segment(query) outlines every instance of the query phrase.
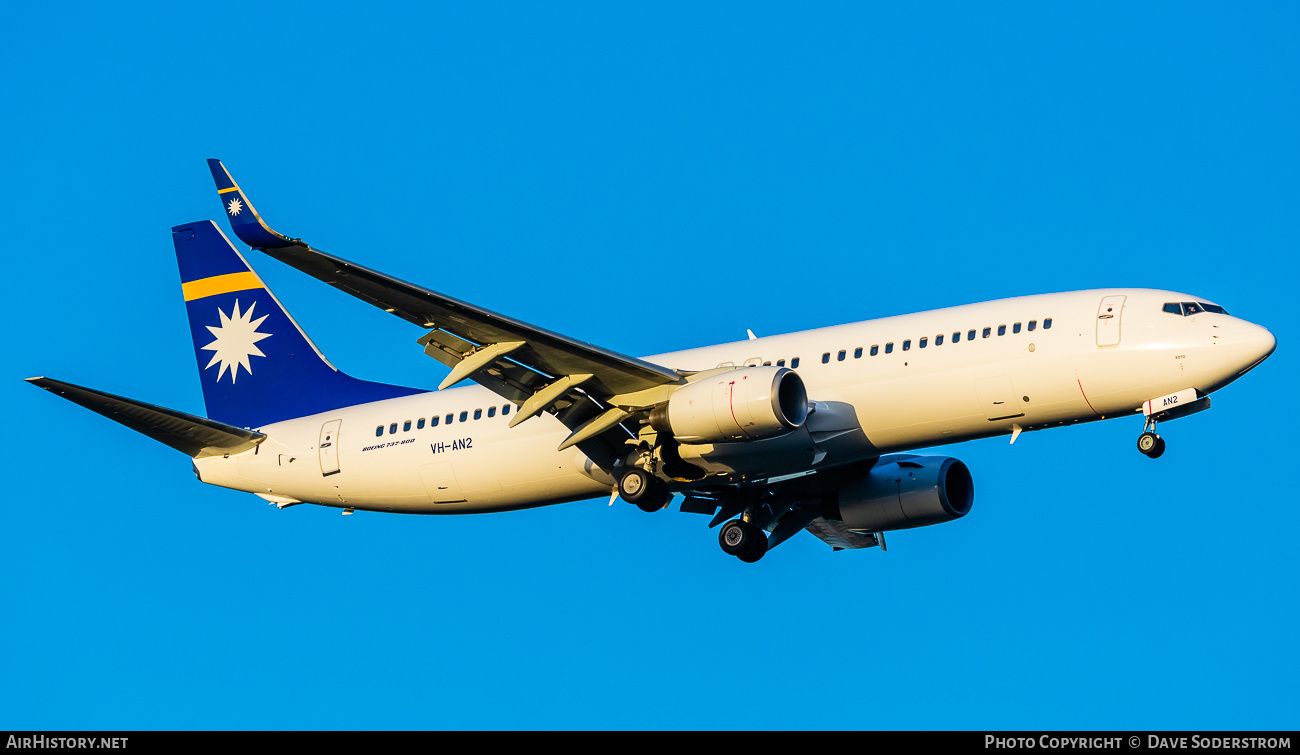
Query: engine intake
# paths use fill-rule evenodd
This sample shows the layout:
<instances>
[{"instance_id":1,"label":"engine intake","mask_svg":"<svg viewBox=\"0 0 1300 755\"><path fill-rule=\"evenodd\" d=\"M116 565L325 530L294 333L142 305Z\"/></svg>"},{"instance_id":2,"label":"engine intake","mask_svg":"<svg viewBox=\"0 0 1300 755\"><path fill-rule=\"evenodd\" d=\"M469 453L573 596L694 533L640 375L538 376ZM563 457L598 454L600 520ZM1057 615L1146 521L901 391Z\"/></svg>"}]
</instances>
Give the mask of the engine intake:
<instances>
[{"instance_id":1,"label":"engine intake","mask_svg":"<svg viewBox=\"0 0 1300 755\"><path fill-rule=\"evenodd\" d=\"M878 532L912 528L951 521L965 516L971 509L973 502L973 480L967 467L959 460L948 457L924 457L904 455L882 458L868 474L846 482L839 490L837 500L826 513L829 518L839 519L851 529Z\"/></svg>"},{"instance_id":2,"label":"engine intake","mask_svg":"<svg viewBox=\"0 0 1300 755\"><path fill-rule=\"evenodd\" d=\"M650 424L658 432L672 435L678 442L692 444L761 439L782 435L802 426L808 414L807 390L798 374L788 368L764 366L741 368L715 374L684 386L675 391L665 403L655 408L650 415Z\"/></svg>"}]
</instances>

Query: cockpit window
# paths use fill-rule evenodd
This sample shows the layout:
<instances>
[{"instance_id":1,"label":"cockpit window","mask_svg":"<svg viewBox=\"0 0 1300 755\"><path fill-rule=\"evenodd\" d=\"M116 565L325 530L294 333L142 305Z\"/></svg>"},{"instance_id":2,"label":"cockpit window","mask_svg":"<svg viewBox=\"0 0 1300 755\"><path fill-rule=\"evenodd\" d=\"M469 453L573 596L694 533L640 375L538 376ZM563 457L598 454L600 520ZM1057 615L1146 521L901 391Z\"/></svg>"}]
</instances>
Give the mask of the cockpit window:
<instances>
[{"instance_id":1,"label":"cockpit window","mask_svg":"<svg viewBox=\"0 0 1300 755\"><path fill-rule=\"evenodd\" d=\"M1180 303L1165 303L1162 310L1167 313L1178 314L1184 316L1190 316L1206 312L1228 315L1224 308L1220 306L1204 302L1182 302Z\"/></svg>"}]
</instances>

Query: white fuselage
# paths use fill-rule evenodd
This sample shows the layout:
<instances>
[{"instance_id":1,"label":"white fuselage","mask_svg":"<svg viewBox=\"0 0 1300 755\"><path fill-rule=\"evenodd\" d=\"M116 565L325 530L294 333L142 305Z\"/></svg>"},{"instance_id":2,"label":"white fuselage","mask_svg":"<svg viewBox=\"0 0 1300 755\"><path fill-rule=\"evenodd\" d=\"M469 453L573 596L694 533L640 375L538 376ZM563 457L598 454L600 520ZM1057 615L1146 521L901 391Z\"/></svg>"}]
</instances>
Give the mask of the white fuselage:
<instances>
[{"instance_id":1,"label":"white fuselage","mask_svg":"<svg viewBox=\"0 0 1300 755\"><path fill-rule=\"evenodd\" d=\"M817 408L805 428L786 439L698 446L682 444L682 458L722 478L758 472L732 462L741 457L770 475L840 465L888 453L1136 413L1146 400L1192 388L1205 395L1224 386L1270 354L1276 342L1265 328L1225 314L1178 315L1161 311L1164 303L1206 301L1186 294L1143 289L1111 289L1019 297L644 357L646 361L680 370L701 371L724 365L782 364L797 370ZM269 437L257 448L235 456L198 458L194 465L203 482L254 493L281 504L305 502L355 509L412 513L468 513L511 510L609 495L615 480L575 448L555 450L570 431L548 413L508 428L515 407L490 390L474 385L349 407L257 428Z\"/></svg>"}]
</instances>

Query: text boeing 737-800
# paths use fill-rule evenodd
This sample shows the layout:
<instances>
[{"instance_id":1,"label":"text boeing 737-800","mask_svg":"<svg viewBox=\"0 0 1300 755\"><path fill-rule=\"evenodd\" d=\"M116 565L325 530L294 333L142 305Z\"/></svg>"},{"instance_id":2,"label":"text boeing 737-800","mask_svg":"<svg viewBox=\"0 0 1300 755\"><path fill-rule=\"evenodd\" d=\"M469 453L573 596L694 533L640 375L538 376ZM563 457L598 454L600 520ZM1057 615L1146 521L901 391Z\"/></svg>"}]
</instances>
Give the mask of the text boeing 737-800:
<instances>
[{"instance_id":1,"label":"text boeing 737-800","mask_svg":"<svg viewBox=\"0 0 1300 755\"><path fill-rule=\"evenodd\" d=\"M970 512L974 492L970 471L956 458L907 454L909 450L994 436L1141 413L1147 420L1137 448L1154 459L1165 451L1155 424L1210 408L1210 394L1251 370L1275 350L1273 334L1199 297L1161 290L1109 289L1026 296L669 353L637 359L578 341L355 265L270 229L219 160L208 162L233 233L247 245L419 326L424 352L452 369L435 392L354 379L332 367L212 220L176 226L173 235L208 417L199 417L43 377L29 381L191 455L201 481L255 494L280 507L311 503L351 510L436 514L498 512L615 495L649 512L665 508L678 493L683 511L712 515L723 551L750 562L803 529L838 549L883 546L883 532L951 521Z\"/></svg>"}]
</instances>

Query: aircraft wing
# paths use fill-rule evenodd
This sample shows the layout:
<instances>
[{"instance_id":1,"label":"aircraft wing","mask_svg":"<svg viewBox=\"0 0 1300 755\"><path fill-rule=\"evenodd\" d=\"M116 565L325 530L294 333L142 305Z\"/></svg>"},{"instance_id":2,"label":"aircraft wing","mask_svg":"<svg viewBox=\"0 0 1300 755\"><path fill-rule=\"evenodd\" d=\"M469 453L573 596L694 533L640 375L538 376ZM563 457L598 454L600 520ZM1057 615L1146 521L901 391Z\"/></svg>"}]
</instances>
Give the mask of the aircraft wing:
<instances>
[{"instance_id":1,"label":"aircraft wing","mask_svg":"<svg viewBox=\"0 0 1300 755\"><path fill-rule=\"evenodd\" d=\"M429 330L419 341L429 355L453 369L440 389L469 377L523 408L511 422L516 424L548 408L558 410L587 403L586 398L605 399L677 382L681 377L676 371L602 348L517 320L324 253L299 240L276 232L265 223L219 160L207 161L227 215L237 236L245 243L336 288ZM631 415L595 402L596 413L589 408L561 420L576 431L565 443L572 446L613 427Z\"/></svg>"},{"instance_id":2,"label":"aircraft wing","mask_svg":"<svg viewBox=\"0 0 1300 755\"><path fill-rule=\"evenodd\" d=\"M331 285L431 331L421 342L438 350L430 354L453 368L467 356L484 347L519 344L508 351L499 347L500 355L542 374L554 377L590 374L585 390L601 395L618 395L677 381L680 377L675 371L564 336L386 275L314 249L301 243L282 247L262 247L261 251Z\"/></svg>"}]
</instances>

